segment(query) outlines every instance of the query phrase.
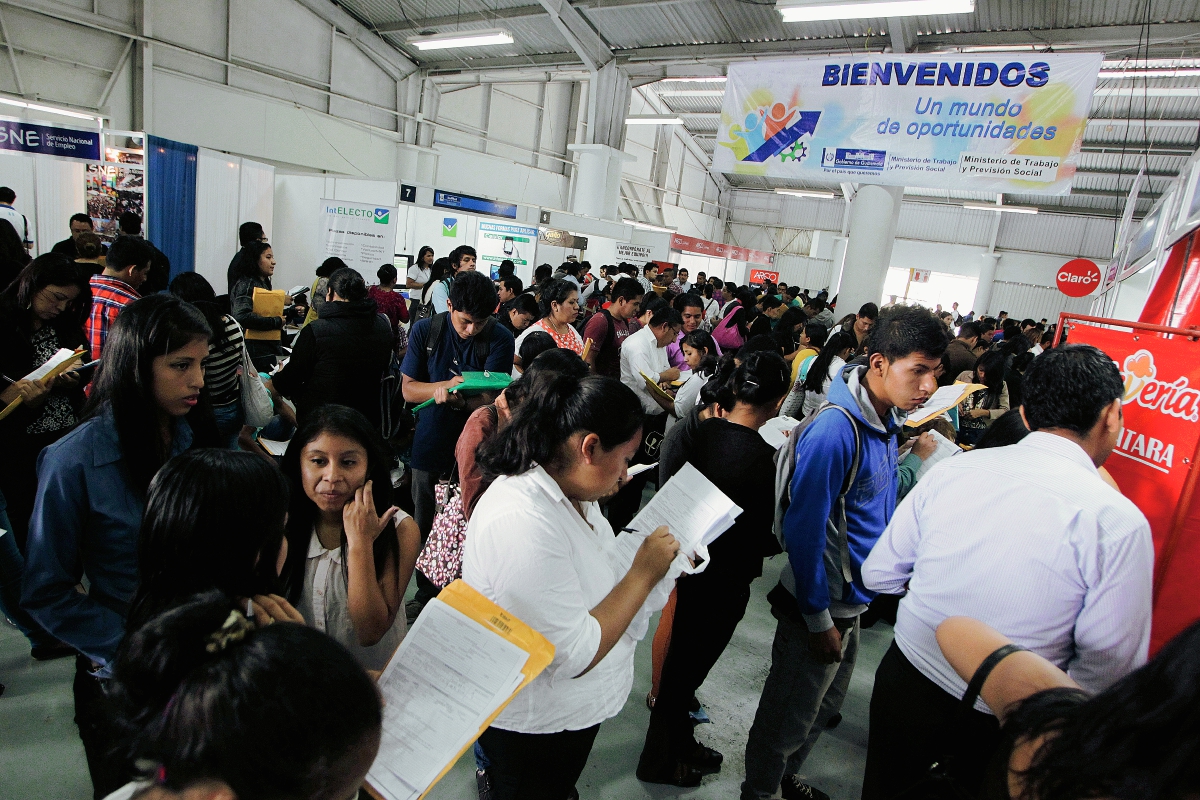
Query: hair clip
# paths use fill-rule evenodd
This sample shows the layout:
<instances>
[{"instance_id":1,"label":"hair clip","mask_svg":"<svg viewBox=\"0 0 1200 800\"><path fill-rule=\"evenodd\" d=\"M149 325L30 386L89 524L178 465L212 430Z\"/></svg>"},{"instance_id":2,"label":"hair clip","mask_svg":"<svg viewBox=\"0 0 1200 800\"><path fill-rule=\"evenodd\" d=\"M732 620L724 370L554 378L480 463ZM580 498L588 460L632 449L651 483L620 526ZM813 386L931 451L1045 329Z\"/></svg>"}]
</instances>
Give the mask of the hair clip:
<instances>
[{"instance_id":1,"label":"hair clip","mask_svg":"<svg viewBox=\"0 0 1200 800\"><path fill-rule=\"evenodd\" d=\"M245 637L246 633L254 629L254 625L239 610L231 610L227 618L219 630L210 635L205 650L210 653L216 653L223 652L231 642L239 642Z\"/></svg>"}]
</instances>

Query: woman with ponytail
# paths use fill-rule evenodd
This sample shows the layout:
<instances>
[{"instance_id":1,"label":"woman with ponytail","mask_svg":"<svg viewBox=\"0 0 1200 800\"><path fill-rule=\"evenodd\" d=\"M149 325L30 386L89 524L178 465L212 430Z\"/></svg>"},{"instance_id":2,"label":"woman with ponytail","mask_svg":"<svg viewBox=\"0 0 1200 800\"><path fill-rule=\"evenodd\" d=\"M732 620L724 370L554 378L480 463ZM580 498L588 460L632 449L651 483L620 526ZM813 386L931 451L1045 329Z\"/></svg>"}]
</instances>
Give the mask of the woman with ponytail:
<instances>
[{"instance_id":1,"label":"woman with ponytail","mask_svg":"<svg viewBox=\"0 0 1200 800\"><path fill-rule=\"evenodd\" d=\"M637 773L639 780L682 786L697 786L702 775L720 771L723 755L695 741L690 714L696 692L728 644L747 607L751 582L762 574L762 559L780 551L772 531L774 508L763 488L774 484L774 450L757 432L777 411L790 386L790 372L784 359L774 351L749 353L715 398L725 413L723 417L709 418L700 422L687 460L743 510L734 525L709 546L711 560L705 572L680 577L676 587L676 601L669 645Z\"/></svg>"},{"instance_id":2,"label":"woman with ponytail","mask_svg":"<svg viewBox=\"0 0 1200 800\"><path fill-rule=\"evenodd\" d=\"M613 493L628 477L626 468L640 446L643 414L636 394L616 380L608 377L547 373L533 380L511 423L485 445L478 459L485 474L496 478L476 505L467 529L463 580L543 634L555 647L555 659L497 718L479 740L490 762L487 773L493 800L561 800L570 796L587 760L601 722L620 712L632 686L634 649L647 624L644 607L653 590L658 606L666 598L660 584L680 548L665 527L646 533L630 564L629 532L615 538L596 501Z\"/></svg>"},{"instance_id":3,"label":"woman with ponytail","mask_svg":"<svg viewBox=\"0 0 1200 800\"><path fill-rule=\"evenodd\" d=\"M379 694L373 682L345 649L324 634L299 624L276 624L258 628L241 613L244 608L219 591L197 595L154 618L128 636L118 652L109 691L114 725L119 730L117 759L134 766L138 779L109 795L107 800L252 800L342 800L356 795L379 748L382 716Z\"/></svg>"}]
</instances>

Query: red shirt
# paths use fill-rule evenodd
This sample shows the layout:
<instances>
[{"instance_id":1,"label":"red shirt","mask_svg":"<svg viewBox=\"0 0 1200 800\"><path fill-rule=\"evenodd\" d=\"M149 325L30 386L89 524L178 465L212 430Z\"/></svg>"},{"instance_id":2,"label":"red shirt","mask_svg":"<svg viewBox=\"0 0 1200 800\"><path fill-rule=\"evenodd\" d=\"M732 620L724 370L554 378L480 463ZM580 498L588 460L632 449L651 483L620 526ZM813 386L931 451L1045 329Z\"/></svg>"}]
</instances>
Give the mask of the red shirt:
<instances>
[{"instance_id":1,"label":"red shirt","mask_svg":"<svg viewBox=\"0 0 1200 800\"><path fill-rule=\"evenodd\" d=\"M400 322L408 323L409 317L407 303L402 295L392 290L383 289L378 286L371 286L369 290L369 295L377 304L379 311L388 317L392 325L393 331L397 330Z\"/></svg>"},{"instance_id":2,"label":"red shirt","mask_svg":"<svg viewBox=\"0 0 1200 800\"><path fill-rule=\"evenodd\" d=\"M90 284L93 300L88 319L85 325L85 331L92 359L100 358L109 327L123 307L138 299L140 295L124 281L101 274L90 277Z\"/></svg>"}]
</instances>

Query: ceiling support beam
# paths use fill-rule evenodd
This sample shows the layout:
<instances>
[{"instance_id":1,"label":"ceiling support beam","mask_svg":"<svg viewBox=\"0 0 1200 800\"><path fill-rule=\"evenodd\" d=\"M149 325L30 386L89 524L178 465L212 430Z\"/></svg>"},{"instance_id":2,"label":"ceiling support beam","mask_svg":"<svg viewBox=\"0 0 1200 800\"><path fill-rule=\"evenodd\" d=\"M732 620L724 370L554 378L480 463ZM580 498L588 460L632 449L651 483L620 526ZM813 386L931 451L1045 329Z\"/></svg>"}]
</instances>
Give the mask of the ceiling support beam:
<instances>
[{"instance_id":1,"label":"ceiling support beam","mask_svg":"<svg viewBox=\"0 0 1200 800\"><path fill-rule=\"evenodd\" d=\"M551 20L589 70L598 71L614 58L612 50L580 12L566 0L541 0L541 5L550 16Z\"/></svg>"}]
</instances>

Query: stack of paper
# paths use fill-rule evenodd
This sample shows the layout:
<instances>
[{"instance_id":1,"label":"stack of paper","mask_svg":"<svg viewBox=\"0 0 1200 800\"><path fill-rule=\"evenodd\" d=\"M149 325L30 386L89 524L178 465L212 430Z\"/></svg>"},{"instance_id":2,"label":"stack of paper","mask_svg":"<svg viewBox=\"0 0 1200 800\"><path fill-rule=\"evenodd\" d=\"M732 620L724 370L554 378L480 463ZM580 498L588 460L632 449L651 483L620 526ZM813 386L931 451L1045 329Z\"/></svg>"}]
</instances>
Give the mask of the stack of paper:
<instances>
[{"instance_id":1,"label":"stack of paper","mask_svg":"<svg viewBox=\"0 0 1200 800\"><path fill-rule=\"evenodd\" d=\"M32 381L40 381L60 375L86 356L87 352L82 349L72 351L64 348L57 351L51 358L28 374L24 376L23 380ZM0 411L0 421L12 413L24 400L24 396L18 396Z\"/></svg>"},{"instance_id":2,"label":"stack of paper","mask_svg":"<svg viewBox=\"0 0 1200 800\"><path fill-rule=\"evenodd\" d=\"M278 457L282 457L286 451L289 441L281 441L269 439L259 436L257 442L273 456Z\"/></svg>"},{"instance_id":3,"label":"stack of paper","mask_svg":"<svg viewBox=\"0 0 1200 800\"><path fill-rule=\"evenodd\" d=\"M429 602L380 677L379 686L385 702L380 748L368 775L368 786L383 800L414 800L424 794L480 735L511 699L552 661L554 649L546 639L460 581L443 590L439 597Z\"/></svg>"},{"instance_id":4,"label":"stack of paper","mask_svg":"<svg viewBox=\"0 0 1200 800\"><path fill-rule=\"evenodd\" d=\"M959 405L972 393L988 387L980 384L972 384L956 383L949 386L941 387L921 406L909 413L905 425L912 427L916 427Z\"/></svg>"},{"instance_id":5,"label":"stack of paper","mask_svg":"<svg viewBox=\"0 0 1200 800\"><path fill-rule=\"evenodd\" d=\"M636 641L647 634L650 616L664 606L680 574L693 574L703 571L709 563L708 545L731 527L742 510L691 464L686 464L662 487L632 521L628 529L618 534L610 554L616 573L624 575L632 565L638 549L647 535L664 525L680 544L679 554L664 577L650 594L625 633Z\"/></svg>"},{"instance_id":6,"label":"stack of paper","mask_svg":"<svg viewBox=\"0 0 1200 800\"><path fill-rule=\"evenodd\" d=\"M789 434L801 421L785 415L781 415L767 421L759 430L761 436L768 444L777 449L789 441Z\"/></svg>"},{"instance_id":7,"label":"stack of paper","mask_svg":"<svg viewBox=\"0 0 1200 800\"><path fill-rule=\"evenodd\" d=\"M937 449L929 457L925 459L915 475L915 480L919 481L934 465L947 458L964 452L959 446L942 435L935 430L929 432L937 443Z\"/></svg>"}]
</instances>

